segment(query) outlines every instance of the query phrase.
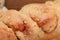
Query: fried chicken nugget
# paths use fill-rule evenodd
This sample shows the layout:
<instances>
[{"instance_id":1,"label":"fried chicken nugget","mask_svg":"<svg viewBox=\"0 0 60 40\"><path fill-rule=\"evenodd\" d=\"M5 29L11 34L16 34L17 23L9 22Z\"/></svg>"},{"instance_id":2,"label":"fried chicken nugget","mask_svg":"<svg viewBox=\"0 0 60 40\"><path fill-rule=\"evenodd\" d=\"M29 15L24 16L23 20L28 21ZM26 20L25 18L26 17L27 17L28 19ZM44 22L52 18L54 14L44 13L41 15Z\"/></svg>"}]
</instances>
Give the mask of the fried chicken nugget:
<instances>
[{"instance_id":1,"label":"fried chicken nugget","mask_svg":"<svg viewBox=\"0 0 60 40\"><path fill-rule=\"evenodd\" d=\"M13 29L16 34L16 37L17 35L18 39L23 40L40 40L40 38L43 39L43 36L40 35L44 35L44 31L43 33L41 30L35 22L28 16L24 14L17 12L19 11L13 10L8 10L7 12L0 14L0 21L1 21L7 25L9 27ZM18 33L18 31L19 31L19 32Z\"/></svg>"},{"instance_id":2,"label":"fried chicken nugget","mask_svg":"<svg viewBox=\"0 0 60 40\"><path fill-rule=\"evenodd\" d=\"M25 14L31 17L32 19L33 20L38 24L40 28L42 28L43 31L47 33L51 32L56 28L57 24L57 17L53 8L50 8L48 5L36 3L34 4L35 3L26 5L23 7L22 8L19 12L22 12L20 13Z\"/></svg>"}]
</instances>

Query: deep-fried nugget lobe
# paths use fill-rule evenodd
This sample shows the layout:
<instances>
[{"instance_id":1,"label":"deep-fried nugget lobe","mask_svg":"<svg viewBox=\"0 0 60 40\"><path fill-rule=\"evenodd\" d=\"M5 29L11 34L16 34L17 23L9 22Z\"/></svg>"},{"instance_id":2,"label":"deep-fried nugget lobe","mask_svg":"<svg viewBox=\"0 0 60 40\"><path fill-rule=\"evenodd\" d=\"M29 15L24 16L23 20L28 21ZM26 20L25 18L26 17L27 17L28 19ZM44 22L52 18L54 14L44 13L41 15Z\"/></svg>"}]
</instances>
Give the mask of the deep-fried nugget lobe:
<instances>
[{"instance_id":1,"label":"deep-fried nugget lobe","mask_svg":"<svg viewBox=\"0 0 60 40\"><path fill-rule=\"evenodd\" d=\"M8 11L2 14L1 15L1 21L2 21L11 28L15 31L19 31L18 30L22 31L24 26L23 27L23 22L20 16L19 15L18 11L14 10L8 10Z\"/></svg>"},{"instance_id":2,"label":"deep-fried nugget lobe","mask_svg":"<svg viewBox=\"0 0 60 40\"><path fill-rule=\"evenodd\" d=\"M16 38L15 34L11 28L7 28L9 27L2 22L0 22L0 40L17 40L17 36Z\"/></svg>"},{"instance_id":3,"label":"deep-fried nugget lobe","mask_svg":"<svg viewBox=\"0 0 60 40\"><path fill-rule=\"evenodd\" d=\"M34 20L39 26L40 27L41 27L43 31L48 32L48 33L52 31L56 28L57 24L57 19L58 21L57 15L55 13L54 9L51 7L47 5L43 4L37 4L39 3L35 4L30 4L26 5L23 7L22 8L20 11L22 13L27 15L31 17L33 21Z\"/></svg>"}]
</instances>

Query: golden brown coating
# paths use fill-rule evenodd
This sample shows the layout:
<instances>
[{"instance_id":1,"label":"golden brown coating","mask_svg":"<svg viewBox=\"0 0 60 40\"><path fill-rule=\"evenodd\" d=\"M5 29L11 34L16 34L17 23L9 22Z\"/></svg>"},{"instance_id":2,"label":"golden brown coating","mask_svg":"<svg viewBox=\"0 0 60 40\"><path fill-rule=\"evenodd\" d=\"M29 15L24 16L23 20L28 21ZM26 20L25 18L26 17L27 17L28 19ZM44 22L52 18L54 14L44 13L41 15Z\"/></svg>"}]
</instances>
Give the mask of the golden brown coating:
<instances>
[{"instance_id":1,"label":"golden brown coating","mask_svg":"<svg viewBox=\"0 0 60 40\"><path fill-rule=\"evenodd\" d=\"M15 34L11 28L7 28L9 27L2 22L0 22L0 40L17 40L17 36L16 38Z\"/></svg>"},{"instance_id":2,"label":"golden brown coating","mask_svg":"<svg viewBox=\"0 0 60 40\"><path fill-rule=\"evenodd\" d=\"M11 28L15 31L19 31L18 30L22 31L23 27L23 22L19 15L18 16L18 12L15 10L9 10L6 12L1 14L1 19L0 17L1 21L2 21Z\"/></svg>"},{"instance_id":3,"label":"golden brown coating","mask_svg":"<svg viewBox=\"0 0 60 40\"><path fill-rule=\"evenodd\" d=\"M22 37L26 39L24 40L41 40L44 36L44 32L38 27L37 23L32 20L31 17L28 16L24 14L20 13L19 13L23 21L24 25L24 31L22 31L23 34L22 35L25 35ZM18 35L20 32L17 32L17 35L19 38L19 35ZM21 36L20 34L20 38ZM42 36L41 37L41 35L42 35Z\"/></svg>"},{"instance_id":4,"label":"golden brown coating","mask_svg":"<svg viewBox=\"0 0 60 40\"><path fill-rule=\"evenodd\" d=\"M22 8L19 12L28 16L31 17L32 20L37 23L38 26L39 24L40 28L42 28L42 30L46 32L44 35L43 39L41 40L58 40L56 39L60 40L59 35L60 37L60 10L59 12L60 7L56 4L52 2L50 3L48 2L44 4L35 4L37 3L33 4L30 4L26 5L23 7Z\"/></svg>"},{"instance_id":5,"label":"golden brown coating","mask_svg":"<svg viewBox=\"0 0 60 40\"><path fill-rule=\"evenodd\" d=\"M53 38L49 40L60 40L59 36L60 38L60 4L59 6L60 2L59 4L60 1L58 0L57 0L53 2L52 1L48 1L47 0L46 5L48 5L53 8L55 9L56 14L58 17L58 25L55 31L56 31L55 34L56 32L56 36Z\"/></svg>"},{"instance_id":6,"label":"golden brown coating","mask_svg":"<svg viewBox=\"0 0 60 40\"><path fill-rule=\"evenodd\" d=\"M23 7L22 8L20 11L22 13L28 15L41 27L45 32L49 32L55 29L55 28L57 24L57 17L55 13L54 9L50 8L51 7L44 4L40 4L36 3L38 4L34 3L36 4L30 4L26 5Z\"/></svg>"},{"instance_id":7,"label":"golden brown coating","mask_svg":"<svg viewBox=\"0 0 60 40\"><path fill-rule=\"evenodd\" d=\"M2 14L0 14L0 21L1 21L8 26L7 29L9 26L9 30L10 28L13 29L14 33L16 34L15 37L17 36L18 40L60 40L59 36L60 38L60 9L59 11L60 7L58 4L57 6L57 3L50 1L48 1L44 4L34 3L26 5L23 7L22 8L19 12L15 10L9 10L6 12ZM2 39L0 40L4 40L2 38L5 37L3 38L7 37L3 35L1 38ZM12 36L11 40L12 40L13 36ZM4 32L6 33L8 32L5 32L5 29ZM3 34L3 31L1 31L2 32ZM1 25L2 25L2 24L1 23ZM6 27L5 26L5 28L6 28ZM2 27L2 29L3 29L3 28ZM15 39L14 38L14 40L15 40ZM16 38L16 40L17 40L17 39Z\"/></svg>"},{"instance_id":8,"label":"golden brown coating","mask_svg":"<svg viewBox=\"0 0 60 40\"><path fill-rule=\"evenodd\" d=\"M22 14L15 10L8 10L8 11L2 14L0 14L0 21L1 21L5 24L10 28L13 29L14 33L16 33L16 37L17 35L19 39L22 40L40 40L41 37L41 40L43 36L40 35L44 35L44 31L43 33L41 30L35 22L28 16L24 14Z\"/></svg>"}]
</instances>

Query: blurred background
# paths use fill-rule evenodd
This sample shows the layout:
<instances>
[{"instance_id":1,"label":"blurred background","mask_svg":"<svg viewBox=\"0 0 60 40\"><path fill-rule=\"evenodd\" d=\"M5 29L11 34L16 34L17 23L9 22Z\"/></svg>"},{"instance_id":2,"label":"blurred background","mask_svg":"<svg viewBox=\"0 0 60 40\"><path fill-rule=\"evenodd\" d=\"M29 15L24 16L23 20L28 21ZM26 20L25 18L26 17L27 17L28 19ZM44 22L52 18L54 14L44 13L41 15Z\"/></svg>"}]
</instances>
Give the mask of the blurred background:
<instances>
[{"instance_id":1,"label":"blurred background","mask_svg":"<svg viewBox=\"0 0 60 40\"><path fill-rule=\"evenodd\" d=\"M5 6L9 9L14 9L18 10L22 8L21 7L27 4L32 3L43 3L47 1L47 0L5 0ZM50 1L52 0L49 0Z\"/></svg>"}]
</instances>

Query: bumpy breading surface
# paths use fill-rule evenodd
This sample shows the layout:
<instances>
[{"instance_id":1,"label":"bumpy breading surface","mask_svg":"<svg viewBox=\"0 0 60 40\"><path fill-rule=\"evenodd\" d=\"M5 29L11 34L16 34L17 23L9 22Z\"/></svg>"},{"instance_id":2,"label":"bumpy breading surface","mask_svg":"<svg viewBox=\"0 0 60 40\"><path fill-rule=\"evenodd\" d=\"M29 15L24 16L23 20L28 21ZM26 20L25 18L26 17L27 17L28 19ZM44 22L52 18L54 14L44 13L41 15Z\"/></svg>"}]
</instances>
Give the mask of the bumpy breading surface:
<instances>
[{"instance_id":1,"label":"bumpy breading surface","mask_svg":"<svg viewBox=\"0 0 60 40\"><path fill-rule=\"evenodd\" d=\"M19 13L15 10L9 10L6 12L1 14L1 21L2 21L7 25L13 29L14 31L18 30L22 31L23 27L23 22L19 15Z\"/></svg>"},{"instance_id":2,"label":"bumpy breading surface","mask_svg":"<svg viewBox=\"0 0 60 40\"><path fill-rule=\"evenodd\" d=\"M40 37L42 38L43 37L39 35L42 35L43 33L36 23L28 16L24 14L22 14L15 10L8 10L8 11L2 14L0 14L0 21L1 21L5 24L10 28L13 29L14 33L16 33L16 37L17 35L20 40L40 40ZM19 34L19 35L18 36L18 34ZM22 35L23 35L23 36L22 37ZM22 39L22 38L23 38L24 39Z\"/></svg>"},{"instance_id":3,"label":"bumpy breading surface","mask_svg":"<svg viewBox=\"0 0 60 40\"><path fill-rule=\"evenodd\" d=\"M9 27L2 22L0 22L0 40L17 40L17 36L16 38L15 34L11 28L7 28Z\"/></svg>"},{"instance_id":4,"label":"bumpy breading surface","mask_svg":"<svg viewBox=\"0 0 60 40\"><path fill-rule=\"evenodd\" d=\"M30 4L25 6L19 11L22 13L30 16L32 19L33 20L46 32L50 32L51 31L56 27L57 23L57 17L55 13L54 9L47 5L43 4Z\"/></svg>"},{"instance_id":5,"label":"bumpy breading surface","mask_svg":"<svg viewBox=\"0 0 60 40\"><path fill-rule=\"evenodd\" d=\"M0 36L0 40L56 40L60 40L59 36L60 38L60 23L59 25L60 21L60 9L59 11L60 7L59 4L58 6L56 2L48 1L44 4L45 3L42 4L38 3L34 3L26 5L23 7L22 8L19 12L15 10L9 10L4 13L1 13L0 16L0 35L3 35L1 36ZM3 39L3 38L4 38L5 39Z\"/></svg>"},{"instance_id":6,"label":"bumpy breading surface","mask_svg":"<svg viewBox=\"0 0 60 40\"><path fill-rule=\"evenodd\" d=\"M23 7L22 8L19 12L28 16L35 22L37 23L38 27L40 27L45 33L44 38L41 40L55 40L53 39L58 40L56 39L60 40L59 36L57 35L60 35L60 32L59 27L60 29L59 22L59 17L60 19L59 14L60 16L59 11L60 13L59 9L60 9L58 5L53 2L50 3L48 2L44 4L37 4L39 3L35 4L37 3L33 4L30 4L26 5Z\"/></svg>"}]
</instances>

